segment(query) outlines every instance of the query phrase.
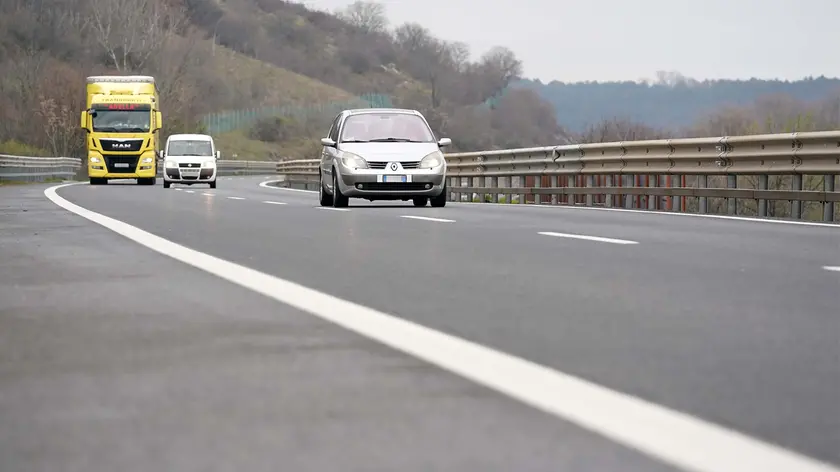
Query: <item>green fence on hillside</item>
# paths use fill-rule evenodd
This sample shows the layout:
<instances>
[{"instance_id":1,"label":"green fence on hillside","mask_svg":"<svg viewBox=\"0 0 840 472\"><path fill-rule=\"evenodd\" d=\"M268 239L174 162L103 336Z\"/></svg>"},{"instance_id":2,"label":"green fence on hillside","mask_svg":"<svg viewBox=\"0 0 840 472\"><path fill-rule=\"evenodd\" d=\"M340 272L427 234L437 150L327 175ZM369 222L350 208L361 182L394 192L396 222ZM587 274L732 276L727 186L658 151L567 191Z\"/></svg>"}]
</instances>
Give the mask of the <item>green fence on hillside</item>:
<instances>
[{"instance_id":1,"label":"green fence on hillside","mask_svg":"<svg viewBox=\"0 0 840 472\"><path fill-rule=\"evenodd\" d=\"M355 108L393 108L391 97L387 95L377 94L366 94L347 101L337 101L319 103L306 106L296 105L263 107L251 109L234 110L214 113L203 116L201 120L207 131L212 134L224 133L237 130L250 129L259 119L274 117L288 117L300 122L312 118L326 118L330 119L343 110Z\"/></svg>"}]
</instances>

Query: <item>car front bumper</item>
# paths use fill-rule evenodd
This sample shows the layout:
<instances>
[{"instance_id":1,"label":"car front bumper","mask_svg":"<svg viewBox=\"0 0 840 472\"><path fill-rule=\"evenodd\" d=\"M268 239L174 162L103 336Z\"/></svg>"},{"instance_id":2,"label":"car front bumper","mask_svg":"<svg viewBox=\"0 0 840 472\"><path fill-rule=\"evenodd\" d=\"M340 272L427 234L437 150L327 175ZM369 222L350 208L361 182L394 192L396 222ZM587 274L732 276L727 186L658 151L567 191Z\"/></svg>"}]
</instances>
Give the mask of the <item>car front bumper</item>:
<instances>
[{"instance_id":1,"label":"car front bumper","mask_svg":"<svg viewBox=\"0 0 840 472\"><path fill-rule=\"evenodd\" d=\"M445 166L441 166L435 169L400 169L396 171L390 171L390 169L351 169L343 166L337 170L339 175L338 182L339 188L342 194L349 197L384 199L395 198L434 197L439 195L444 189L446 170Z\"/></svg>"}]
</instances>

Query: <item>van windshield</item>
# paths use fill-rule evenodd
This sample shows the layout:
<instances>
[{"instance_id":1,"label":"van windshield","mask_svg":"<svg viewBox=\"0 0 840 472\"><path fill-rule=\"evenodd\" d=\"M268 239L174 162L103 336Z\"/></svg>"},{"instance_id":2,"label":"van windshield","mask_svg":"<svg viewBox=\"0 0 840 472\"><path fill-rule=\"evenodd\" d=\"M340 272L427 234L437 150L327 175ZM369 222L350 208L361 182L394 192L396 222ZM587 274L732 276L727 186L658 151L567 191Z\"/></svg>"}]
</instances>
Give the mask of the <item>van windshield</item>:
<instances>
[{"instance_id":1,"label":"van windshield","mask_svg":"<svg viewBox=\"0 0 840 472\"><path fill-rule=\"evenodd\" d=\"M168 147L166 154L168 156L213 156L212 147L210 141L204 140L178 140L176 141L170 141Z\"/></svg>"}]
</instances>

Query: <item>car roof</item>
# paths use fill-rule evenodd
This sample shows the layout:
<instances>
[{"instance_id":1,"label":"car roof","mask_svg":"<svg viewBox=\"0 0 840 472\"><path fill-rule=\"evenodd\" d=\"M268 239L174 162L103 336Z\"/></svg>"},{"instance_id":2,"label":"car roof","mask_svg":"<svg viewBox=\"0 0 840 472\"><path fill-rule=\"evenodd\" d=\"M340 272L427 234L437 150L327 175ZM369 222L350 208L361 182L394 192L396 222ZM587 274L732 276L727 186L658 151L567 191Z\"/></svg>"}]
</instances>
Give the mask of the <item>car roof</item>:
<instances>
[{"instance_id":1,"label":"car roof","mask_svg":"<svg viewBox=\"0 0 840 472\"><path fill-rule=\"evenodd\" d=\"M410 114L419 116L423 115L417 110L413 109L391 108L364 108L362 109L350 109L343 111L347 116L351 115L364 114L371 114L375 113L379 114L383 113L402 114Z\"/></svg>"},{"instance_id":2,"label":"car roof","mask_svg":"<svg viewBox=\"0 0 840 472\"><path fill-rule=\"evenodd\" d=\"M187 140L212 140L212 136L205 134L174 134L169 136L168 140L172 141Z\"/></svg>"}]
</instances>

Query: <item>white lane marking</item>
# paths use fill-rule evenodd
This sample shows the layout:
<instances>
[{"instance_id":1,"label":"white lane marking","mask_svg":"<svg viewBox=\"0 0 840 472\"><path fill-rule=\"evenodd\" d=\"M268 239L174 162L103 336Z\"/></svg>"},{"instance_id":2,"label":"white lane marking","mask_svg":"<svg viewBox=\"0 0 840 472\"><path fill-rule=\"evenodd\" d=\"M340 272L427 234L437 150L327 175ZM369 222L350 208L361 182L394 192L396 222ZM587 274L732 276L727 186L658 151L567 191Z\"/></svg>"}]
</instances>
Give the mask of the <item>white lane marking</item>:
<instances>
[{"instance_id":1,"label":"white lane marking","mask_svg":"<svg viewBox=\"0 0 840 472\"><path fill-rule=\"evenodd\" d=\"M229 195L228 199L237 200L244 200L246 199L242 197L230 196Z\"/></svg>"},{"instance_id":2,"label":"white lane marking","mask_svg":"<svg viewBox=\"0 0 840 472\"><path fill-rule=\"evenodd\" d=\"M181 188L174 188L174 190L179 191L183 191L183 189Z\"/></svg>"},{"instance_id":3,"label":"white lane marking","mask_svg":"<svg viewBox=\"0 0 840 472\"><path fill-rule=\"evenodd\" d=\"M555 237L577 239L593 241L616 244L628 245L639 244L638 242L634 241L600 237L574 234L551 232L540 232L537 234Z\"/></svg>"},{"instance_id":4,"label":"white lane marking","mask_svg":"<svg viewBox=\"0 0 840 472\"><path fill-rule=\"evenodd\" d=\"M401 215L400 217L402 218L422 220L428 221L448 223L453 223L456 221L455 220L436 218L430 217L426 217L410 215Z\"/></svg>"},{"instance_id":5,"label":"white lane marking","mask_svg":"<svg viewBox=\"0 0 840 472\"><path fill-rule=\"evenodd\" d=\"M205 193L202 193L202 195L209 196L215 196L215 194L207 192L203 192Z\"/></svg>"},{"instance_id":6,"label":"white lane marking","mask_svg":"<svg viewBox=\"0 0 840 472\"><path fill-rule=\"evenodd\" d=\"M288 203L283 202L269 201L263 201L263 203L277 205L285 205Z\"/></svg>"},{"instance_id":7,"label":"white lane marking","mask_svg":"<svg viewBox=\"0 0 840 472\"><path fill-rule=\"evenodd\" d=\"M58 195L56 190L74 183L49 187L43 192L55 204L153 250L328 321L483 385L670 464L695 472L766 472L770 471L839 472L834 466L759 440L727 428L572 376L451 335L433 330L391 315L308 288L183 246L130 225L71 203Z\"/></svg>"},{"instance_id":8,"label":"white lane marking","mask_svg":"<svg viewBox=\"0 0 840 472\"><path fill-rule=\"evenodd\" d=\"M189 193L191 194L195 192L192 190L185 190L185 193Z\"/></svg>"},{"instance_id":9,"label":"white lane marking","mask_svg":"<svg viewBox=\"0 0 840 472\"><path fill-rule=\"evenodd\" d=\"M317 191L311 190L298 189L281 187L273 186L267 184L278 182L283 182L280 180L271 180L262 182L258 185L261 187L273 189L291 191L295 192L312 193L318 193Z\"/></svg>"},{"instance_id":10,"label":"white lane marking","mask_svg":"<svg viewBox=\"0 0 840 472\"><path fill-rule=\"evenodd\" d=\"M840 224L836 224L813 222L778 220L721 215L654 211L633 209L592 207L561 205L506 204L498 203L466 202L448 202L457 205L477 205L515 209L531 208L536 209L574 210L599 211L604 211L634 213L665 216L675 216L705 218L750 222L767 223L833 228L840 229ZM274 186L269 184L283 181L277 180L272 180L259 184L263 187L280 190L314 193L318 191L287 188Z\"/></svg>"},{"instance_id":11,"label":"white lane marking","mask_svg":"<svg viewBox=\"0 0 840 472\"><path fill-rule=\"evenodd\" d=\"M840 272L840 266L823 266L823 269L829 271L836 272Z\"/></svg>"},{"instance_id":12,"label":"white lane marking","mask_svg":"<svg viewBox=\"0 0 840 472\"><path fill-rule=\"evenodd\" d=\"M339 211L346 212L351 210L345 208L325 207L313 207L320 210Z\"/></svg>"},{"instance_id":13,"label":"white lane marking","mask_svg":"<svg viewBox=\"0 0 840 472\"><path fill-rule=\"evenodd\" d=\"M450 202L456 205L483 205L497 207L505 207L513 209L521 209L525 208L544 209L569 210L599 211L616 212L635 213L651 215L705 218L750 222L767 223L833 228L840 229L840 224L821 223L817 222L797 221L779 220L722 215L672 212L631 209L575 206L565 205L555 205L513 204L470 202Z\"/></svg>"}]
</instances>

